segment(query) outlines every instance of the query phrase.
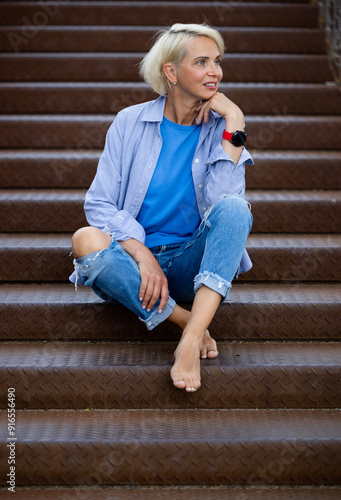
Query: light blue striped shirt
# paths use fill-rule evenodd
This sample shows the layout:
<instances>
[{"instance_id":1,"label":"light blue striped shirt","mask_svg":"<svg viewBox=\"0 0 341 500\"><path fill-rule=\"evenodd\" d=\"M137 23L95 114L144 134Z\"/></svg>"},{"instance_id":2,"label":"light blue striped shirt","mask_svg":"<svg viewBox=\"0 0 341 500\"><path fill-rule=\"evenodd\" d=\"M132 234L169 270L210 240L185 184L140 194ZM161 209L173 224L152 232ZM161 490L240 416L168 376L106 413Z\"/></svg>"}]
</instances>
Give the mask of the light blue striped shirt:
<instances>
[{"instance_id":1,"label":"light blue striped shirt","mask_svg":"<svg viewBox=\"0 0 341 500\"><path fill-rule=\"evenodd\" d=\"M166 98L162 96L156 100L129 107L119 112L107 133L104 151L100 158L96 175L86 195L84 207L88 223L92 226L102 229L120 242L132 238L145 244L145 232L143 227L137 222L136 218L140 210L155 169L162 147L160 125L163 119ZM222 147L222 135L225 125L225 119L211 110L208 122L202 124L198 142L192 164L192 175L199 213L202 220L207 209L218 202L223 195L236 194L245 197L245 163L253 164L252 157L244 147L237 166ZM245 249L238 273L250 270L252 263Z\"/></svg>"}]
</instances>

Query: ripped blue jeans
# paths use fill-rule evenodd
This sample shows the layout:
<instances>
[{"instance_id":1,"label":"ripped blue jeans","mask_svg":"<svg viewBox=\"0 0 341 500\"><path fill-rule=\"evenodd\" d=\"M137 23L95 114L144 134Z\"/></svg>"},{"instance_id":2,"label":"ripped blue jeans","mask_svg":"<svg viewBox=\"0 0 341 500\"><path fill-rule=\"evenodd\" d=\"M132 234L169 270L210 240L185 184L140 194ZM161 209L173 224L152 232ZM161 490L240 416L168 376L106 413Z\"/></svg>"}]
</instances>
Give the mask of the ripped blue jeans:
<instances>
[{"instance_id":1,"label":"ripped blue jeans","mask_svg":"<svg viewBox=\"0 0 341 500\"><path fill-rule=\"evenodd\" d=\"M113 238L109 248L83 257L75 261L76 272L84 285L90 286L98 296L111 303L120 303L138 315L139 319L145 323L148 330L151 330L170 316L177 302L192 302L198 289L204 285L220 294L225 299L231 287L232 280L236 276L248 236L252 226L252 217L247 201L236 195L223 197L219 202L208 210L199 227L190 239L182 244L159 246L150 249L154 255L168 280L169 299L163 311L158 313L159 300L150 312L143 310L139 299L140 277L139 268L134 260L124 251L122 246Z\"/></svg>"}]
</instances>

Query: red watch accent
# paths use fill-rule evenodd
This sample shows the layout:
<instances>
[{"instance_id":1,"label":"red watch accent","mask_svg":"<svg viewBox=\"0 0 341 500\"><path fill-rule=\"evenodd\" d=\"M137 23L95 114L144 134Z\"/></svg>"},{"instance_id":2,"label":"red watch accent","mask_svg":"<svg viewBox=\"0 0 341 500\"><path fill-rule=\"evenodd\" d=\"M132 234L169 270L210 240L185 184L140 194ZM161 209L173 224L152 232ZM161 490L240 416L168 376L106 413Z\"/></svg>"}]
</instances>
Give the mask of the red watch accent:
<instances>
[{"instance_id":1,"label":"red watch accent","mask_svg":"<svg viewBox=\"0 0 341 500\"><path fill-rule=\"evenodd\" d=\"M222 138L226 140L231 141L233 134L228 132L225 129L223 132Z\"/></svg>"}]
</instances>

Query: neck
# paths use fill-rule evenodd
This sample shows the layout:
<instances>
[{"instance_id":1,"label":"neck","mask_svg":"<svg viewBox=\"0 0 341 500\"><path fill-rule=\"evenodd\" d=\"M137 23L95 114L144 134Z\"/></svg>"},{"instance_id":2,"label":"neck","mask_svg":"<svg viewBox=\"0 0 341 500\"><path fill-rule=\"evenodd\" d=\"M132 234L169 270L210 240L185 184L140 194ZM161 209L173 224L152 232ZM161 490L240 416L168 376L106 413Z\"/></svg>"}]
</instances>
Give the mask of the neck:
<instances>
[{"instance_id":1,"label":"neck","mask_svg":"<svg viewBox=\"0 0 341 500\"><path fill-rule=\"evenodd\" d=\"M195 119L198 114L195 110L198 105L199 105L199 101L192 102L186 101L183 102L175 98L173 93L171 90L168 96L167 96L164 113L164 116L171 121L181 125L191 125L195 124Z\"/></svg>"}]
</instances>

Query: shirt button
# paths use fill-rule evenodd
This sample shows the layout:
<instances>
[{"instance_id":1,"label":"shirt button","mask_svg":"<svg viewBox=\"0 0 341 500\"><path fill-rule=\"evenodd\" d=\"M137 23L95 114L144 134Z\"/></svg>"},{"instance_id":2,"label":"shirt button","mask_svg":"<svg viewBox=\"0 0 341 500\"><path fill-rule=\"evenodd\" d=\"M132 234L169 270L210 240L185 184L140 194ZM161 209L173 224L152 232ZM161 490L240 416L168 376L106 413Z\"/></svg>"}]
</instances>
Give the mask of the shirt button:
<instances>
[{"instance_id":1,"label":"shirt button","mask_svg":"<svg viewBox=\"0 0 341 500\"><path fill-rule=\"evenodd\" d=\"M199 163L199 159L197 157L195 160L195 163Z\"/></svg>"},{"instance_id":2,"label":"shirt button","mask_svg":"<svg viewBox=\"0 0 341 500\"><path fill-rule=\"evenodd\" d=\"M206 211L207 209L207 207L203 207L203 211Z\"/></svg>"},{"instance_id":3,"label":"shirt button","mask_svg":"<svg viewBox=\"0 0 341 500\"><path fill-rule=\"evenodd\" d=\"M198 186L201 190L203 187L203 185L201 184Z\"/></svg>"}]
</instances>

